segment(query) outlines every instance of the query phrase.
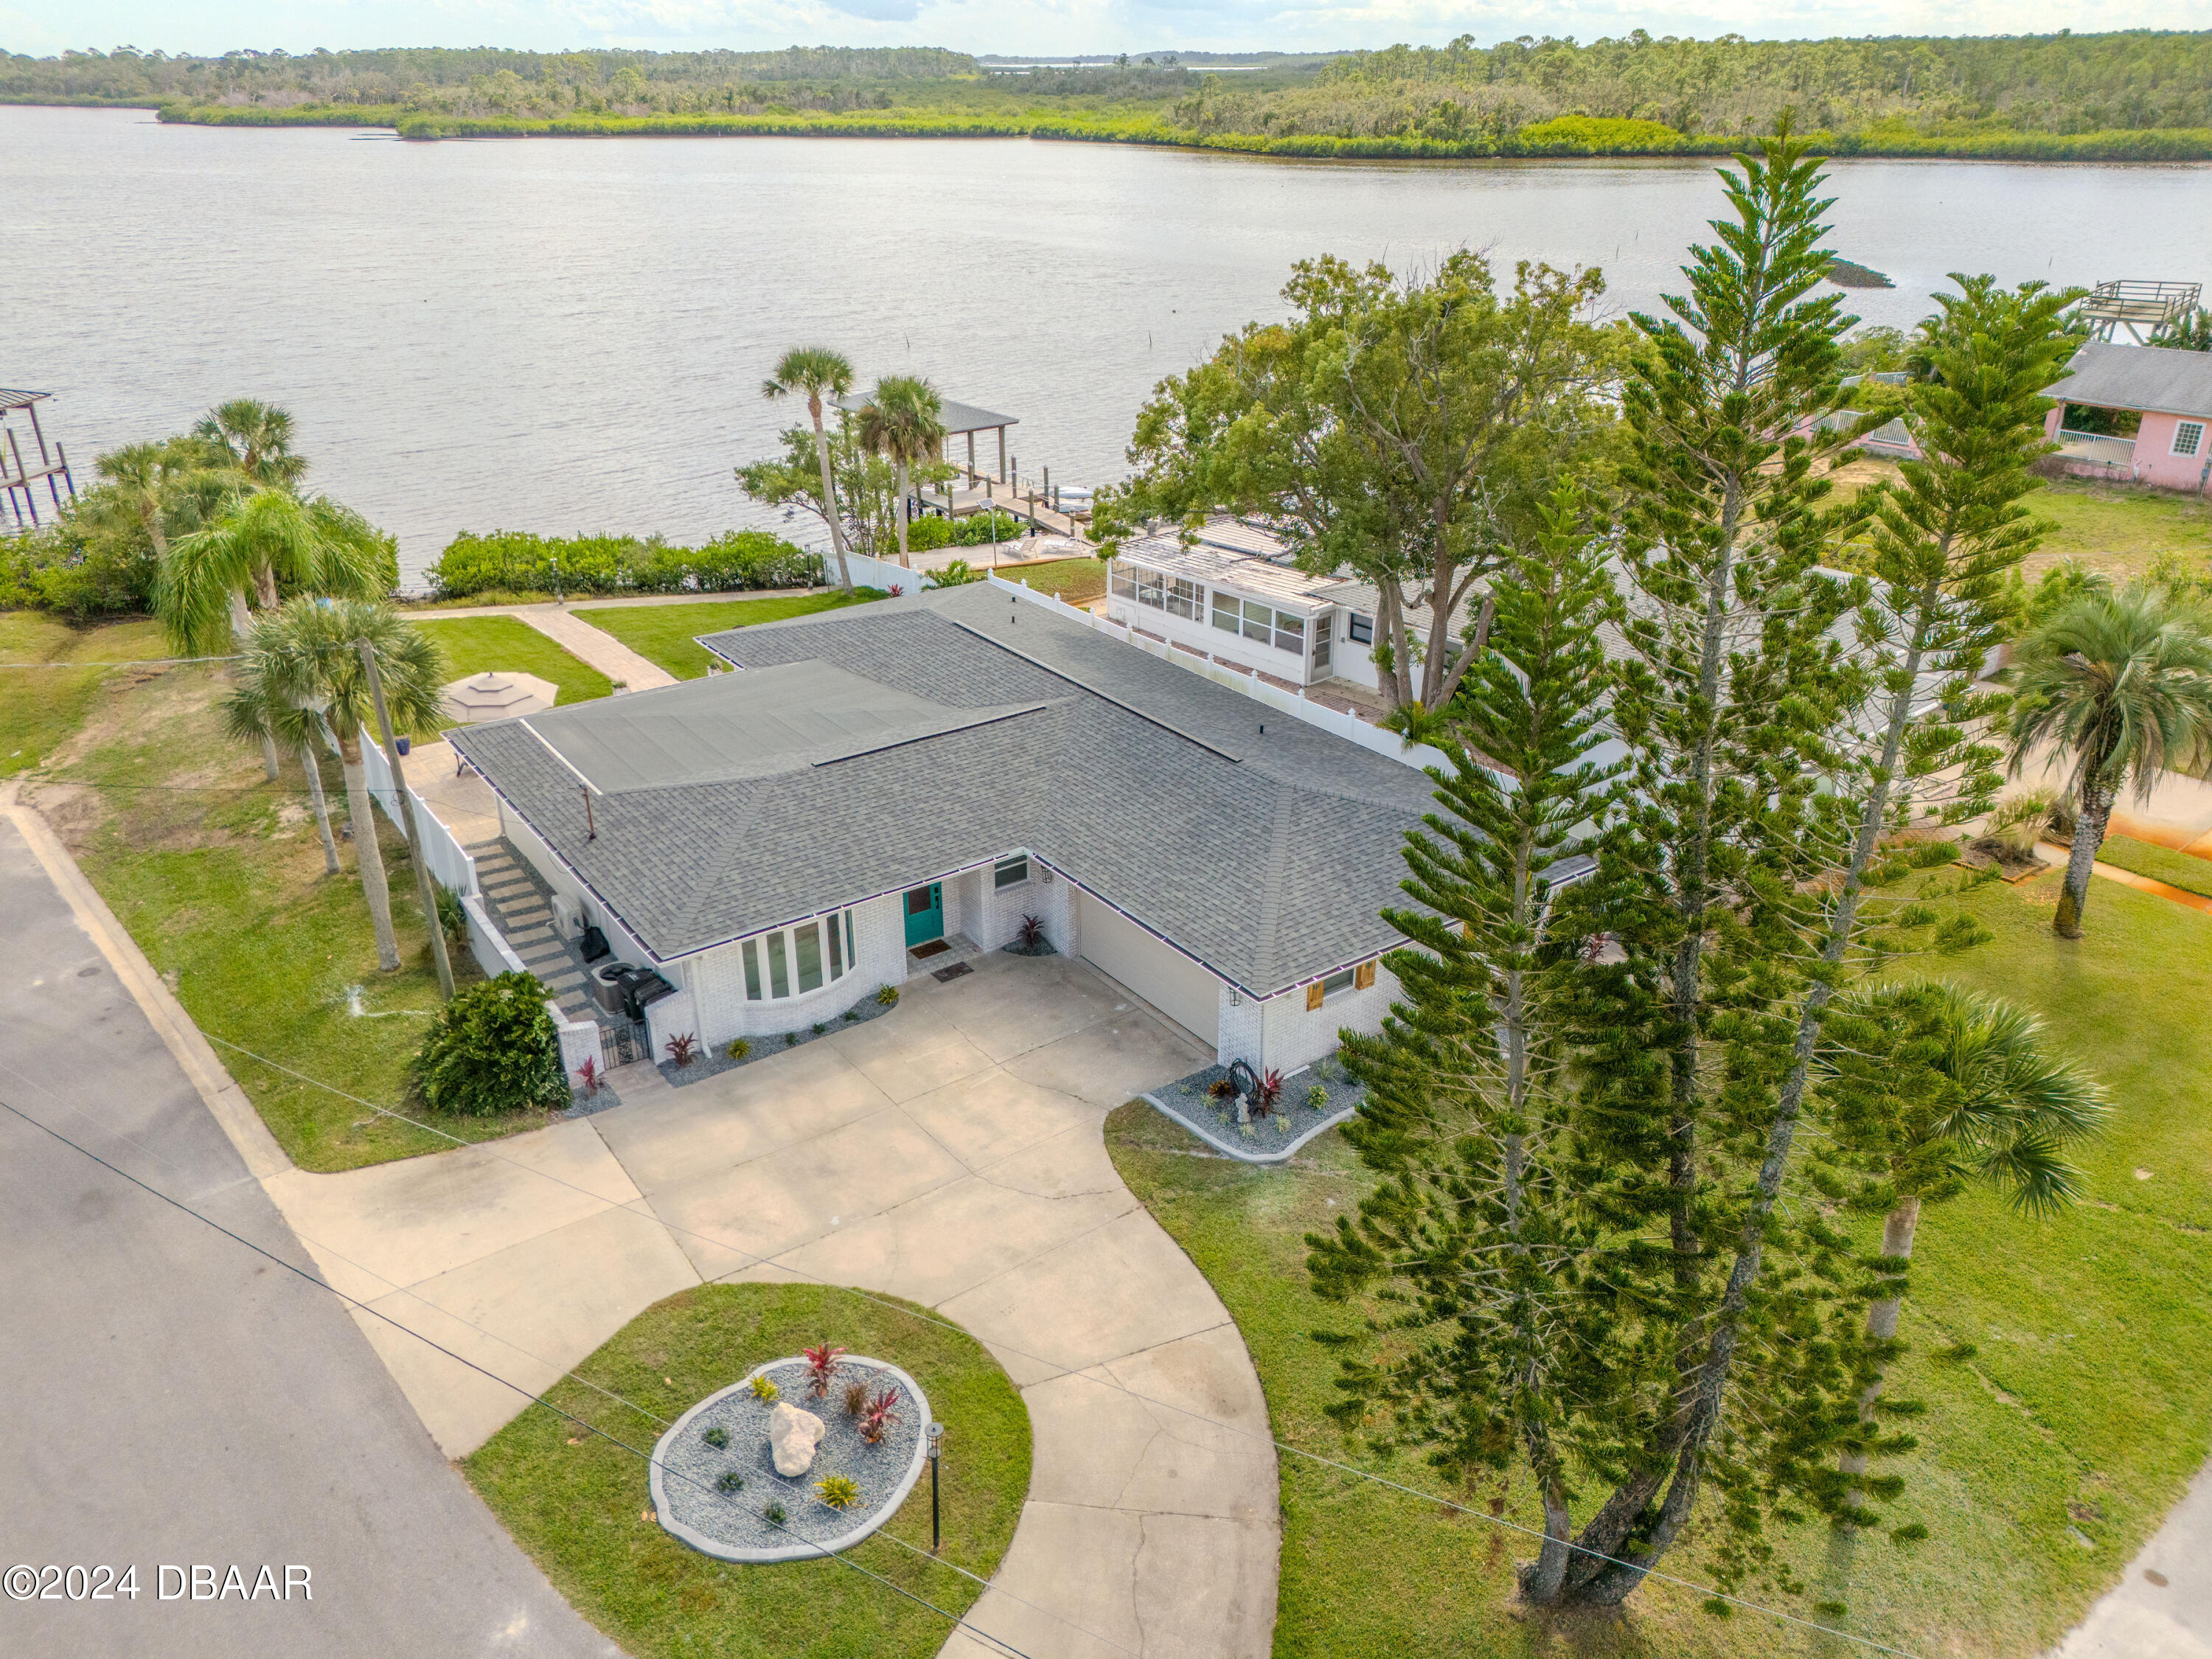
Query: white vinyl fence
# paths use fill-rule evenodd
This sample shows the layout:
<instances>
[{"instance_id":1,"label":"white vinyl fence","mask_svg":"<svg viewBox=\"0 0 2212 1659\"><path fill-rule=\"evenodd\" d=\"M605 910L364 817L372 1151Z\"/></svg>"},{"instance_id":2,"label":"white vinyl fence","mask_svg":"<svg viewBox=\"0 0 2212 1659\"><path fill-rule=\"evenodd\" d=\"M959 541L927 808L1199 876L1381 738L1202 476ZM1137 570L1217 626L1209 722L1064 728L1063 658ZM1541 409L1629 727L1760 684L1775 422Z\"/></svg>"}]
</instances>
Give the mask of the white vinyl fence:
<instances>
[{"instance_id":1,"label":"white vinyl fence","mask_svg":"<svg viewBox=\"0 0 2212 1659\"><path fill-rule=\"evenodd\" d=\"M439 883L463 896L479 891L475 861L410 786L409 791L415 819L427 843L421 852L431 873ZM407 832L405 817L401 811L386 757L380 746L363 738L362 747L368 791L378 805L404 838Z\"/></svg>"}]
</instances>

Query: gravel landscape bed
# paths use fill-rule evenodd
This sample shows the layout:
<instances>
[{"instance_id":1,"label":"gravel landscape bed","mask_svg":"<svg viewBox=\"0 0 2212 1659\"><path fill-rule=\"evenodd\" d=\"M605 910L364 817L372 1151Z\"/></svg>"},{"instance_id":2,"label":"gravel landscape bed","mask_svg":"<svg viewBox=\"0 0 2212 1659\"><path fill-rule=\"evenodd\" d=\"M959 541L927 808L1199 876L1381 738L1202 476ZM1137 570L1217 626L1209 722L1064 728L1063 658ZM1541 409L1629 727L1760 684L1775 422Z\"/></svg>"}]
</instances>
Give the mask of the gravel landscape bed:
<instances>
[{"instance_id":1,"label":"gravel landscape bed","mask_svg":"<svg viewBox=\"0 0 2212 1659\"><path fill-rule=\"evenodd\" d=\"M761 1563L810 1559L850 1546L877 1529L896 1511L922 1470L929 1407L919 1387L906 1373L884 1361L845 1355L826 1400L808 1398L806 1364L796 1357L772 1361L693 1407L659 1440L653 1456L649 1480L656 1518L672 1534L704 1553L732 1561ZM811 1467L799 1476L777 1474L768 1434L770 1414L777 1403L789 1403L820 1418L826 1428ZM872 1393L890 1386L900 1391L898 1419L878 1445L868 1445L842 1406L842 1389L854 1381L865 1382ZM816 1484L832 1475L846 1475L860 1487L860 1500L840 1511L820 1501ZM763 1402L750 1391L752 1377L763 1375L779 1388L780 1400ZM732 1470L743 1479L739 1489L724 1492L718 1484ZM704 1437L717 1426L727 1433L727 1445L717 1448ZM766 1517L770 1504L781 1504L785 1518L780 1525Z\"/></svg>"},{"instance_id":2,"label":"gravel landscape bed","mask_svg":"<svg viewBox=\"0 0 2212 1659\"><path fill-rule=\"evenodd\" d=\"M1208 1092L1213 1084L1228 1077L1228 1068L1217 1065L1204 1068L1140 1097L1227 1156L1250 1163L1281 1163L1318 1133L1352 1115L1364 1096L1364 1086L1352 1079L1334 1053L1285 1078L1279 1108L1244 1126L1237 1123L1234 1098L1216 1099ZM1310 1103L1310 1095L1318 1086L1326 1097L1319 1106Z\"/></svg>"},{"instance_id":3,"label":"gravel landscape bed","mask_svg":"<svg viewBox=\"0 0 2212 1659\"><path fill-rule=\"evenodd\" d=\"M766 1035L748 1039L750 1050L743 1058L731 1059L725 1045L703 1051L689 1066L678 1067L664 1056L655 1062L663 1077L673 1086L684 1086L771 1057L891 1012L896 1002L886 1006L872 994L849 1009L828 1017L818 1031L810 1025L790 1033Z\"/></svg>"}]
</instances>

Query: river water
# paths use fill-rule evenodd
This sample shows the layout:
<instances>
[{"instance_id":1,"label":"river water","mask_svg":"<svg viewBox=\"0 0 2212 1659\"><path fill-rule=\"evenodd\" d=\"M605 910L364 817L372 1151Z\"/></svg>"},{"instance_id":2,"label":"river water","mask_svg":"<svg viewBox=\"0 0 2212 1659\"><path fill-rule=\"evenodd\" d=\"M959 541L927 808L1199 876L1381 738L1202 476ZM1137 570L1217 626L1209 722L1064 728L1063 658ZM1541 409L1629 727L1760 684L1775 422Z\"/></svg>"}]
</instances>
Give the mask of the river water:
<instances>
[{"instance_id":1,"label":"river water","mask_svg":"<svg viewBox=\"0 0 2212 1659\"><path fill-rule=\"evenodd\" d=\"M742 497L731 469L768 451L793 410L763 402L759 383L782 349L817 341L845 350L861 374L926 374L949 396L1018 416L1010 445L1024 474L1089 484L1120 477L1133 416L1151 387L1249 319L1282 313L1279 292L1293 260L1323 252L1406 267L1461 246L1604 270L1613 309L1654 308L1723 198L1705 161L1440 164L1303 162L1032 140L656 139L402 143L385 134L161 127L145 112L0 107L0 189L9 236L0 384L53 391L46 417L85 476L95 452L180 428L216 401L250 394L293 409L314 483L397 533L411 580L458 530L660 533L680 542L781 519ZM1869 321L1910 325L1953 270L2075 284L2116 277L2197 280L2212 274L2211 167L1851 161L1832 167L1834 248L1893 277L1896 289L1854 292L1851 308Z\"/></svg>"}]
</instances>

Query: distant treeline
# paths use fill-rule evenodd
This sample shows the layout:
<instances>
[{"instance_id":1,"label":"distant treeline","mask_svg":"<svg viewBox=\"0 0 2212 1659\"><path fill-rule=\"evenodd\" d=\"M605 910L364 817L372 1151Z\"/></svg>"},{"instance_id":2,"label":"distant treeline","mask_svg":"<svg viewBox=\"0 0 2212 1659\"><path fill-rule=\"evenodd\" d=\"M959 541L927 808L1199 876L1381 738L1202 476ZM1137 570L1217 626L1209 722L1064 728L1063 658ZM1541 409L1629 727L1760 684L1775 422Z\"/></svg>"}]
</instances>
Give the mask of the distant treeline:
<instances>
[{"instance_id":1,"label":"distant treeline","mask_svg":"<svg viewBox=\"0 0 2212 1659\"><path fill-rule=\"evenodd\" d=\"M2212 155L2212 33L2140 31L2097 35L1766 42L1656 39L1641 32L1588 44L1526 38L1484 49L1471 43L1282 60L1235 76L1199 72L1171 56L1012 72L936 49L803 49L758 53L385 52L184 58L125 52L0 59L0 101L149 101L169 120L262 125L339 122L393 125L405 137L685 133L1002 134L1177 144L1282 155L1447 156L1706 153L1770 130L1786 112L1835 153L2096 160L2185 160Z\"/></svg>"}]
</instances>

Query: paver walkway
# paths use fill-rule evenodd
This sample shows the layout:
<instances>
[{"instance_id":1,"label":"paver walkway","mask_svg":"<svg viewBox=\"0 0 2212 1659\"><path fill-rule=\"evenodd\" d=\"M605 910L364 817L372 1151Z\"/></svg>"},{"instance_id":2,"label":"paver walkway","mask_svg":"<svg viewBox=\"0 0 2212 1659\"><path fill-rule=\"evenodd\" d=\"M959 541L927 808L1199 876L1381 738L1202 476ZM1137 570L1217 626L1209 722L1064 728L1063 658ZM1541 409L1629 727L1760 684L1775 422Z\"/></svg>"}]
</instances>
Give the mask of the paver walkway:
<instances>
[{"instance_id":1,"label":"paver walkway","mask_svg":"<svg viewBox=\"0 0 2212 1659\"><path fill-rule=\"evenodd\" d=\"M702 1279L815 1279L890 1292L939 1311L988 1345L1025 1396L1036 1450L1030 1498L1002 1569L969 1617L1029 1655L1108 1659L1117 1653L1258 1659L1272 1647L1279 1539L1276 1468L1265 1401L1240 1336L1212 1287L1121 1182L1102 1143L1104 1114L1138 1091L1192 1070L1197 1051L1085 965L994 954L950 985L919 979L892 1014L678 1091L642 1065L617 1073L622 1107L483 1146L333 1176L287 1170L264 1183L333 1283L474 1362L534 1392L548 1386L652 1302ZM447 1455L465 1455L517 1413L518 1395L372 1320L362 1325ZM957 1635L948 1654L991 1651Z\"/></svg>"},{"instance_id":2,"label":"paver walkway","mask_svg":"<svg viewBox=\"0 0 2212 1659\"><path fill-rule=\"evenodd\" d=\"M676 684L677 678L607 632L566 609L532 607L514 612L524 623L550 638L590 665L635 691Z\"/></svg>"}]
</instances>

